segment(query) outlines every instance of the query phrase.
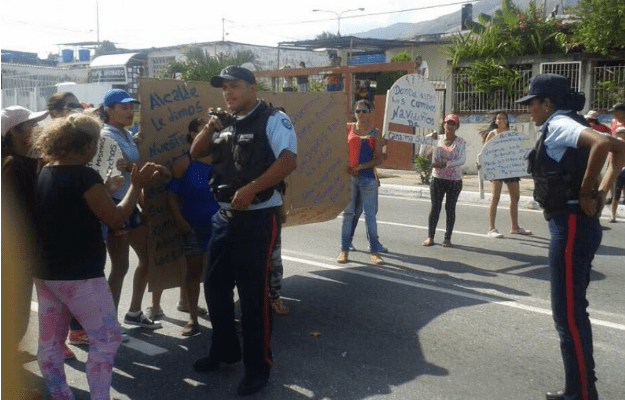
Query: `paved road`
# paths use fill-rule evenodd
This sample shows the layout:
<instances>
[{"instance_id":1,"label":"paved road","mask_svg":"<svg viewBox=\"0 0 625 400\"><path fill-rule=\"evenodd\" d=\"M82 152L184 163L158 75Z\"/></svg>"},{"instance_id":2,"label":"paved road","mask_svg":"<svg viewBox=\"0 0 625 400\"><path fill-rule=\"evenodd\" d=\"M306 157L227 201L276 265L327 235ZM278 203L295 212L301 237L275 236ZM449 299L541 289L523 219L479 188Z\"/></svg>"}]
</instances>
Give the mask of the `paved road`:
<instances>
[{"instance_id":1,"label":"paved road","mask_svg":"<svg viewBox=\"0 0 625 400\"><path fill-rule=\"evenodd\" d=\"M548 231L540 212L523 209L519 215L522 226L535 232L533 237L486 238L486 205L467 203L458 204L456 230L452 239L456 247L449 249L438 246L424 248L420 244L426 235L429 201L382 195L378 218L381 241L391 250L383 267L371 266L366 252L351 252L350 263L341 266L333 262L337 252L341 219L283 230L283 254L285 269L283 293L292 314L274 317L273 345L275 364L269 386L252 398L265 399L493 399L543 399L545 391L559 388L563 380L558 341L549 310L547 258ZM127 326L132 339L118 350L113 381L113 397L121 399L183 399L196 398L225 399L236 398L236 386L244 371L241 363L210 374L195 373L190 366L195 359L206 354L210 339L210 321L202 320L202 334L188 339L178 335L186 315L175 310L177 288L164 292L164 328L153 332ZM625 223L609 224L605 221L603 245L595 260L589 292L591 318L593 322L599 391L603 400L625 399L625 267L622 239L625 234ZM66 372L78 399L89 399L85 374L86 348L73 346L79 358L66 364ZM506 208L499 209L498 229L503 232L510 230ZM362 220L353 243L359 249L367 248ZM121 310L126 311L130 296L130 275L125 282ZM25 346L34 351L37 325L33 322ZM25 367L37 377L39 372L35 361ZM144 307L149 306L149 294L145 294ZM440 242L443 234L440 230L436 239ZM438 227L443 227L444 212Z\"/></svg>"}]
</instances>

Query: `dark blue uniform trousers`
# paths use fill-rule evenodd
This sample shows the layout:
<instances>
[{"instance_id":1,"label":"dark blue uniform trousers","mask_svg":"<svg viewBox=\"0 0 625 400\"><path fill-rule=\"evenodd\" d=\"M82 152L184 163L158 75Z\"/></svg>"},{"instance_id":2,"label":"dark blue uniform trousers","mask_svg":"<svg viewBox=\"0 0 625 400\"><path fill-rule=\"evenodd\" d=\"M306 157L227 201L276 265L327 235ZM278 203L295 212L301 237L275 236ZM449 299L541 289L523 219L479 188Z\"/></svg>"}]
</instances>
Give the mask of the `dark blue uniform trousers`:
<instances>
[{"instance_id":1,"label":"dark blue uniform trousers","mask_svg":"<svg viewBox=\"0 0 625 400\"><path fill-rule=\"evenodd\" d=\"M204 282L205 293L213 329L211 348L208 355L222 359L241 351L234 323L235 316L233 291L236 284L241 307L243 335L243 358L247 375L268 375L272 364L272 357L270 345L271 325L271 312L268 294L268 284L271 249L280 230L277 207L251 211L219 211L212 217L213 231L209 246L209 263Z\"/></svg>"}]
</instances>

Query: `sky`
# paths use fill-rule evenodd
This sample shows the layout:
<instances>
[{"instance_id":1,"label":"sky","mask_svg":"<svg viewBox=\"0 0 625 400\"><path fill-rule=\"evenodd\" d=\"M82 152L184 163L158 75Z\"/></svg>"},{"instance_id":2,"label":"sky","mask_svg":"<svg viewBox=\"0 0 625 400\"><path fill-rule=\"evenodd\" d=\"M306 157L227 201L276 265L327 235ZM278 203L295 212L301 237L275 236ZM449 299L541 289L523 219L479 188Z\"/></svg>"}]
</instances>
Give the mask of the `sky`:
<instances>
[{"instance_id":1,"label":"sky","mask_svg":"<svg viewBox=\"0 0 625 400\"><path fill-rule=\"evenodd\" d=\"M227 1L176 0L172 1L122 0L0 0L1 29L0 48L5 49L38 53L40 58L46 58L48 54L60 54L61 49L70 48L59 44L107 40L115 43L117 47L134 49L216 41L223 40L249 44L275 46L280 42L313 39L319 34L325 31L336 34L338 29L337 13L341 13L340 24L341 35L345 36L402 22L414 23L433 19L439 16L460 10L462 1L458 0L397 0L383 1L363 0L350 2L331 0L318 0L308 3L296 0ZM364 11L349 11L363 7ZM313 9L324 10L317 13ZM254 6L245 5L253 2Z\"/></svg>"}]
</instances>

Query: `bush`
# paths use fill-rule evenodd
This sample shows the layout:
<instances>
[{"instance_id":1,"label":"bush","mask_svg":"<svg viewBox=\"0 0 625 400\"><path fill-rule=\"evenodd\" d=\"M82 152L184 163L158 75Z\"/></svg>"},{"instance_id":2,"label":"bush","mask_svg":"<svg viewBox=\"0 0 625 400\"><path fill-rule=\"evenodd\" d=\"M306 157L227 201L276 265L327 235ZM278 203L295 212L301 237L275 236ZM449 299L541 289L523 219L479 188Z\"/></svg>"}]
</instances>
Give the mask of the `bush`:
<instances>
[{"instance_id":1,"label":"bush","mask_svg":"<svg viewBox=\"0 0 625 400\"><path fill-rule=\"evenodd\" d=\"M414 164L415 168L420 175L422 185L423 184L430 184L430 180L432 172L432 166L430 161L427 157L421 156L417 156L414 160Z\"/></svg>"}]
</instances>

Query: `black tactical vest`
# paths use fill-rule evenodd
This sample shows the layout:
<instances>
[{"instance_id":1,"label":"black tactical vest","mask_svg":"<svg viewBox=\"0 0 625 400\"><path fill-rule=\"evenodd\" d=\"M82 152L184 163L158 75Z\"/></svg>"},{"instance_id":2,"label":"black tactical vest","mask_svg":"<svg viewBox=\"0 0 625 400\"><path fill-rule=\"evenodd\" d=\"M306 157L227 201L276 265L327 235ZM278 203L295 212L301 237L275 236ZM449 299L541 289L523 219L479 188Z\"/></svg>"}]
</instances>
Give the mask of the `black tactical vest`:
<instances>
[{"instance_id":1,"label":"black tactical vest","mask_svg":"<svg viewBox=\"0 0 625 400\"><path fill-rule=\"evenodd\" d=\"M550 214L569 211L578 207L572 200L577 201L588 161L589 149L581 147L575 148L567 148L561 160L557 162L548 156L544 142L546 137L548 124L543 127L541 135L534 148L528 155L528 172L534 180L534 198L544 210L546 220L550 218Z\"/></svg>"},{"instance_id":2,"label":"black tactical vest","mask_svg":"<svg viewBox=\"0 0 625 400\"><path fill-rule=\"evenodd\" d=\"M260 176L276 161L275 157L266 134L266 128L269 117L278 110L270 107L262 100L254 111L243 119L238 120L231 126L214 134L211 150L213 171L209 184L216 199L220 202L230 202L236 191ZM255 204L269 200L272 196L275 188L273 187L259 193L251 203Z\"/></svg>"}]
</instances>

